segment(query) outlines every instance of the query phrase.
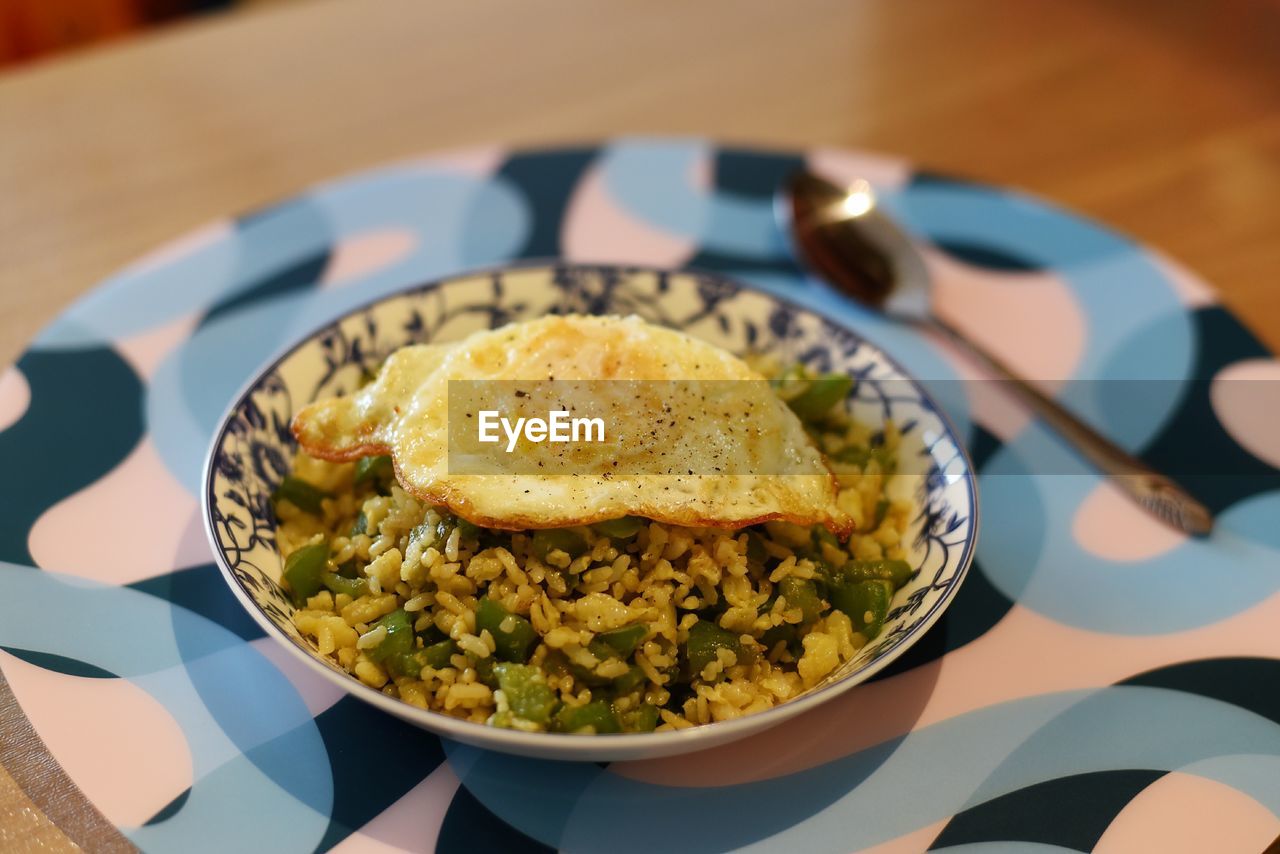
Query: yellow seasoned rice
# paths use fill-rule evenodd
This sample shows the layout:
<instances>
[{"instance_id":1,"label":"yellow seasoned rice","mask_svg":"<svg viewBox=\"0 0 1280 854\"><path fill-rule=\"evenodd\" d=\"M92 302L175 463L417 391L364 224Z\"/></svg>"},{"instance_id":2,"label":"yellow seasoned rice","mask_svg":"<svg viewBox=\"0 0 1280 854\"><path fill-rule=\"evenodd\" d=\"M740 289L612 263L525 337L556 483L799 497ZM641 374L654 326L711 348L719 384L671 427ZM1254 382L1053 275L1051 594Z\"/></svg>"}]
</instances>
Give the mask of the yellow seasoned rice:
<instances>
[{"instance_id":1,"label":"yellow seasoned rice","mask_svg":"<svg viewBox=\"0 0 1280 854\"><path fill-rule=\"evenodd\" d=\"M559 711L606 698L625 731L634 712L648 704L659 731L737 718L783 703L813 687L855 657L868 638L825 599L816 618L776 594L787 578L809 583L851 560L905 559L903 540L912 510L909 501L888 501L879 457L857 464L833 462L840 486L839 504L855 518L860 532L844 545L786 523L768 523L742 531L678 527L649 522L630 538L612 539L591 526L572 529L585 545L576 555L554 548L538 556L531 533L473 529L438 508L424 505L394 483L355 485L353 464L334 464L300 456L293 474L328 494L315 516L279 501L277 539L282 555L321 541L329 544L329 569L364 579L366 591L355 597L326 590L309 597L294 614L294 625L326 656L363 683L419 707L467 720L537 732L552 725L519 717L493 677L497 645L488 629L477 630L477 606L486 596L531 625L536 635L527 658L553 693ZM402 609L413 626L415 650L452 639L451 653L440 667L424 666L415 674L398 673L376 654L389 632L379 620ZM697 674L688 673L685 649L692 626L708 619L737 640L737 649L718 648ZM835 456L846 447L873 445L871 431L846 419L830 417L810 430L822 450ZM602 633L639 624L646 628L633 651L618 655L595 641ZM875 444L890 456L898 450L899 436L890 423ZM791 639L766 644L766 632L794 626ZM613 687L630 674L636 683L626 691ZM364 531L351 532L362 514Z\"/></svg>"}]
</instances>

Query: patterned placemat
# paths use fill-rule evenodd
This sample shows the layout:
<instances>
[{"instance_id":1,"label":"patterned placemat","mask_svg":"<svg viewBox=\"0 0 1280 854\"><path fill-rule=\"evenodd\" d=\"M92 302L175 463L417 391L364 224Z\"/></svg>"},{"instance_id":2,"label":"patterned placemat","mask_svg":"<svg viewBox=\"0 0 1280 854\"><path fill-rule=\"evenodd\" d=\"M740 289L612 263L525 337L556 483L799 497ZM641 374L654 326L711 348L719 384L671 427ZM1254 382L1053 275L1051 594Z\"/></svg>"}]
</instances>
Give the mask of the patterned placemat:
<instances>
[{"instance_id":1,"label":"patterned placemat","mask_svg":"<svg viewBox=\"0 0 1280 854\"><path fill-rule=\"evenodd\" d=\"M0 763L71 838L93 847L132 843L148 850L713 850L996 849L1002 841L1125 852L1204 842L1208 850L1258 849L1280 830L1280 433L1257 404L1280 378L1280 364L1186 270L1108 230L1035 200L853 152L776 153L722 148L706 141L625 139L600 146L512 152L493 147L410 161L322 186L284 203L203 228L122 271L66 311L0 379L0 466L6 484L0 522ZM604 765L509 758L442 741L349 698L292 662L240 609L213 566L196 510L201 465L215 422L238 387L281 345L369 298L471 267L547 257L718 270L807 304L863 333L931 384L968 441L979 475L984 514L976 563L950 612L902 661L867 685L762 736L688 757ZM1144 517L953 352L864 311L797 271L771 218L770 197L782 176L805 160L837 178L868 177L924 245L949 316L1152 463L1176 471L1220 516L1213 539L1189 542Z\"/></svg>"}]
</instances>

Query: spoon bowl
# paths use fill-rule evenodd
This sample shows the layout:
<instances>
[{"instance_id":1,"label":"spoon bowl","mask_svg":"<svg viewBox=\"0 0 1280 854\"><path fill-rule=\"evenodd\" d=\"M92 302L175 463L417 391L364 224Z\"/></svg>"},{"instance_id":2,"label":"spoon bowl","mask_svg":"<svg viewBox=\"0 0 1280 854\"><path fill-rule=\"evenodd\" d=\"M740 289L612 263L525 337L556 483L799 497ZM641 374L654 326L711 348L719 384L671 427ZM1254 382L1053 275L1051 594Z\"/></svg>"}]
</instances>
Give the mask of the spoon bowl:
<instances>
[{"instance_id":1,"label":"spoon bowl","mask_svg":"<svg viewBox=\"0 0 1280 854\"><path fill-rule=\"evenodd\" d=\"M789 233L800 260L841 292L896 319L923 322L932 319L930 299L931 280L924 262L909 236L883 210L870 183L860 179L845 188L809 171L798 171L789 178L783 192L775 196L775 213L785 233Z\"/></svg>"}]
</instances>

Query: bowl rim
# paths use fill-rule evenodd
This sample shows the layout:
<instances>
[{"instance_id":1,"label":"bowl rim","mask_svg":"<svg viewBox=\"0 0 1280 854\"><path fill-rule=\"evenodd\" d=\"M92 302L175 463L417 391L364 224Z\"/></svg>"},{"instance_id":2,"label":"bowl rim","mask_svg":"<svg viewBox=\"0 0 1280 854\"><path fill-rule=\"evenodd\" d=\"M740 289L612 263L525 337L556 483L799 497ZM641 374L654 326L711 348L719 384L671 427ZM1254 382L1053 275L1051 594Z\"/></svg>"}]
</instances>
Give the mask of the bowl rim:
<instances>
[{"instance_id":1,"label":"bowl rim","mask_svg":"<svg viewBox=\"0 0 1280 854\"><path fill-rule=\"evenodd\" d=\"M437 735L523 755L566 754L558 758L588 760L606 753L631 754L644 748L662 749L662 756L693 751L695 743L713 736L718 744L766 728L813 708L870 679L900 657L934 625L954 599L973 562L981 527L977 475L968 451L952 421L921 382L886 351L860 333L810 307L718 271L622 263L573 262L557 258L531 258L463 270L389 292L354 305L283 346L259 366L234 394L218 421L202 466L200 506L203 529L222 577L253 620L271 637L311 669L345 692L401 719L411 719ZM231 568L212 524L214 463L233 416L264 377L317 336L354 314L406 296L430 292L456 281L514 271L579 270L601 273L687 275L713 279L738 291L748 291L797 311L820 317L875 351L876 355L911 384L923 406L938 418L964 465L963 475L971 514L971 533L964 544L958 567L947 590L893 648L879 658L829 684L762 711L736 718L665 732L607 734L579 739L559 733L526 733L455 718L393 698L347 674L335 671L300 641L282 632L262 611Z\"/></svg>"}]
</instances>

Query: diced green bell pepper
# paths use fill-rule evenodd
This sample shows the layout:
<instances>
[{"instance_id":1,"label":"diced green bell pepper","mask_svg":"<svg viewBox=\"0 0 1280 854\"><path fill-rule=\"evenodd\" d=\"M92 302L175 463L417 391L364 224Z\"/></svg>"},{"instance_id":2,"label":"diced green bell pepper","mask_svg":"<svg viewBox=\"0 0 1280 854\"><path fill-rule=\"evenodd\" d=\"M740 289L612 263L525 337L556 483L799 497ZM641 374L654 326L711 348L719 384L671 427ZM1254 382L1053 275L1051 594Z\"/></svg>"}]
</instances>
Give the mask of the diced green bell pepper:
<instances>
[{"instance_id":1,"label":"diced green bell pepper","mask_svg":"<svg viewBox=\"0 0 1280 854\"><path fill-rule=\"evenodd\" d=\"M880 632L889 610L894 590L892 582L881 579L874 579L834 585L829 594L833 606L847 615L855 629L861 631L868 640L874 639Z\"/></svg>"},{"instance_id":2,"label":"diced green bell pepper","mask_svg":"<svg viewBox=\"0 0 1280 854\"><path fill-rule=\"evenodd\" d=\"M410 652L396 653L385 660L384 665L393 676L400 676L418 679L423 665L421 649Z\"/></svg>"},{"instance_id":3,"label":"diced green bell pepper","mask_svg":"<svg viewBox=\"0 0 1280 854\"><path fill-rule=\"evenodd\" d=\"M319 592L323 587L322 577L326 570L329 562L329 548L327 543L321 542L301 547L293 552L286 558L283 576L288 585L295 604L300 605L308 598Z\"/></svg>"},{"instance_id":4,"label":"diced green bell pepper","mask_svg":"<svg viewBox=\"0 0 1280 854\"><path fill-rule=\"evenodd\" d=\"M548 724L557 698L540 669L534 666L512 663L501 663L494 666L494 674L512 712L519 718L543 725Z\"/></svg>"},{"instance_id":5,"label":"diced green bell pepper","mask_svg":"<svg viewBox=\"0 0 1280 854\"><path fill-rule=\"evenodd\" d=\"M811 380L805 389L787 401L789 407L802 421L813 421L822 418L836 405L845 398L854 385L853 378L843 374L826 374Z\"/></svg>"},{"instance_id":6,"label":"diced green bell pepper","mask_svg":"<svg viewBox=\"0 0 1280 854\"><path fill-rule=\"evenodd\" d=\"M654 705L647 703L640 703L633 709L627 711L620 716L623 730L627 732L652 732L659 723L659 715L658 710Z\"/></svg>"},{"instance_id":7,"label":"diced green bell pepper","mask_svg":"<svg viewBox=\"0 0 1280 854\"><path fill-rule=\"evenodd\" d=\"M625 658L635 651L640 642L648 634L648 626L641 623L622 627L603 632L597 635L595 639L607 645L618 656Z\"/></svg>"},{"instance_id":8,"label":"diced green bell pepper","mask_svg":"<svg viewBox=\"0 0 1280 854\"><path fill-rule=\"evenodd\" d=\"M385 484L394 478L394 467L390 455L363 457L356 461L355 468L354 483L359 484L368 483Z\"/></svg>"},{"instance_id":9,"label":"diced green bell pepper","mask_svg":"<svg viewBox=\"0 0 1280 854\"><path fill-rule=\"evenodd\" d=\"M780 643L785 643L789 651L795 654L801 649L797 630L794 625L784 623L773 627L764 632L760 640L765 649L766 655L771 652Z\"/></svg>"},{"instance_id":10,"label":"diced green bell pepper","mask_svg":"<svg viewBox=\"0 0 1280 854\"><path fill-rule=\"evenodd\" d=\"M455 528L461 529L460 538L467 536L461 521L451 514L446 513L441 515L434 525L424 522L414 527L411 531L409 536L410 542L424 542L440 551L444 551L447 542ZM466 523L469 527L472 523Z\"/></svg>"},{"instance_id":11,"label":"diced green bell pepper","mask_svg":"<svg viewBox=\"0 0 1280 854\"><path fill-rule=\"evenodd\" d=\"M841 549L841 544L838 538L833 534L824 526L815 526L811 531L814 547L817 551L818 556L822 556L822 547L825 543L837 549Z\"/></svg>"},{"instance_id":12,"label":"diced green bell pepper","mask_svg":"<svg viewBox=\"0 0 1280 854\"><path fill-rule=\"evenodd\" d=\"M497 662L493 656L482 658L475 658L472 654L467 654L467 658L471 665L476 671L478 681L495 690L498 686L495 670Z\"/></svg>"},{"instance_id":13,"label":"diced green bell pepper","mask_svg":"<svg viewBox=\"0 0 1280 854\"><path fill-rule=\"evenodd\" d=\"M288 501L299 509L313 515L319 515L321 511L321 503L324 498L329 497L329 493L323 491L303 480L293 476L286 476L272 494L272 502Z\"/></svg>"},{"instance_id":14,"label":"diced green bell pepper","mask_svg":"<svg viewBox=\"0 0 1280 854\"><path fill-rule=\"evenodd\" d=\"M377 646L368 649L366 653L372 661L381 663L397 656L412 653L416 647L411 617L402 609L397 609L376 621L371 628L384 627L388 633Z\"/></svg>"},{"instance_id":15,"label":"diced green bell pepper","mask_svg":"<svg viewBox=\"0 0 1280 854\"><path fill-rule=\"evenodd\" d=\"M545 562L552 551L558 550L563 551L572 557L576 557L586 551L588 541L579 533L571 529L561 528L559 529L542 529L535 531L532 537L532 548L534 553L540 560Z\"/></svg>"},{"instance_id":16,"label":"diced green bell pepper","mask_svg":"<svg viewBox=\"0 0 1280 854\"><path fill-rule=\"evenodd\" d=\"M647 526L647 520L634 516L627 516L619 518L596 523L592 526L597 532L611 539L622 540L631 539Z\"/></svg>"},{"instance_id":17,"label":"diced green bell pepper","mask_svg":"<svg viewBox=\"0 0 1280 854\"><path fill-rule=\"evenodd\" d=\"M631 692L644 683L646 676L644 672L639 666L633 665L626 673L614 679L612 683L612 688L619 694L625 694Z\"/></svg>"},{"instance_id":18,"label":"diced green bell pepper","mask_svg":"<svg viewBox=\"0 0 1280 854\"><path fill-rule=\"evenodd\" d=\"M447 639L426 646L422 651L422 661L424 665L436 669L440 669L450 666L451 658L458 651L455 642L451 639Z\"/></svg>"},{"instance_id":19,"label":"diced green bell pepper","mask_svg":"<svg viewBox=\"0 0 1280 854\"><path fill-rule=\"evenodd\" d=\"M449 659L458 651L452 640L443 640L436 644L432 644L428 647L395 654L389 657L385 663L394 676L409 676L415 679L422 675L422 667L434 667L436 671L449 666Z\"/></svg>"},{"instance_id":20,"label":"diced green bell pepper","mask_svg":"<svg viewBox=\"0 0 1280 854\"><path fill-rule=\"evenodd\" d=\"M488 597L480 599L476 613L476 631L488 630L495 640L495 657L505 661L523 663L527 661L532 646L537 639L537 634L528 620L507 610L502 604Z\"/></svg>"},{"instance_id":21,"label":"diced green bell pepper","mask_svg":"<svg viewBox=\"0 0 1280 854\"><path fill-rule=\"evenodd\" d=\"M838 570L836 574L838 581L848 582L879 579L890 581L895 589L902 587L915 572L905 560L878 559L876 560L851 560Z\"/></svg>"},{"instance_id":22,"label":"diced green bell pepper","mask_svg":"<svg viewBox=\"0 0 1280 854\"><path fill-rule=\"evenodd\" d=\"M581 732L589 727L595 734L616 733L621 732L621 727L609 703L601 699L581 706L565 706L555 715L555 728L559 731L569 733Z\"/></svg>"},{"instance_id":23,"label":"diced green bell pepper","mask_svg":"<svg viewBox=\"0 0 1280 854\"><path fill-rule=\"evenodd\" d=\"M885 519L890 508L890 501L886 498L880 498L875 505L873 523L870 530L878 529Z\"/></svg>"},{"instance_id":24,"label":"diced green bell pepper","mask_svg":"<svg viewBox=\"0 0 1280 854\"><path fill-rule=\"evenodd\" d=\"M368 585L366 579L356 578L348 578L333 572L324 572L321 577L321 584L335 595L346 593L354 599L364 595L368 592Z\"/></svg>"},{"instance_id":25,"label":"diced green bell pepper","mask_svg":"<svg viewBox=\"0 0 1280 854\"><path fill-rule=\"evenodd\" d=\"M785 391L788 387L800 382L807 381L808 373L804 365L799 363L793 363L783 370L782 373L770 379L769 383L773 388Z\"/></svg>"},{"instance_id":26,"label":"diced green bell pepper","mask_svg":"<svg viewBox=\"0 0 1280 854\"><path fill-rule=\"evenodd\" d=\"M786 577L779 582L778 589L779 595L786 600L787 609L800 608L803 616L803 622L807 625L820 617L822 610L822 602L815 583L811 580L792 577Z\"/></svg>"},{"instance_id":27,"label":"diced green bell pepper","mask_svg":"<svg viewBox=\"0 0 1280 854\"><path fill-rule=\"evenodd\" d=\"M475 541L479 536L482 528L459 516L456 520L456 526L459 531L460 539L468 541Z\"/></svg>"},{"instance_id":28,"label":"diced green bell pepper","mask_svg":"<svg viewBox=\"0 0 1280 854\"><path fill-rule=\"evenodd\" d=\"M741 646L738 636L712 622L705 620L700 620L690 627L684 651L690 678L696 678L708 664L716 660L718 649L728 649L737 654L741 654Z\"/></svg>"},{"instance_id":29,"label":"diced green bell pepper","mask_svg":"<svg viewBox=\"0 0 1280 854\"><path fill-rule=\"evenodd\" d=\"M832 458L838 462L857 465L865 471L871 461L876 461L881 472L885 474L894 474L897 469L896 455L880 446L869 447L865 446L849 446L833 454Z\"/></svg>"},{"instance_id":30,"label":"diced green bell pepper","mask_svg":"<svg viewBox=\"0 0 1280 854\"><path fill-rule=\"evenodd\" d=\"M557 658L563 658L563 668L581 683L593 687L597 687L609 685L611 680L596 674L594 670L572 661L557 654ZM601 662L616 657L611 648L601 642L593 640L588 646L588 650Z\"/></svg>"}]
</instances>

